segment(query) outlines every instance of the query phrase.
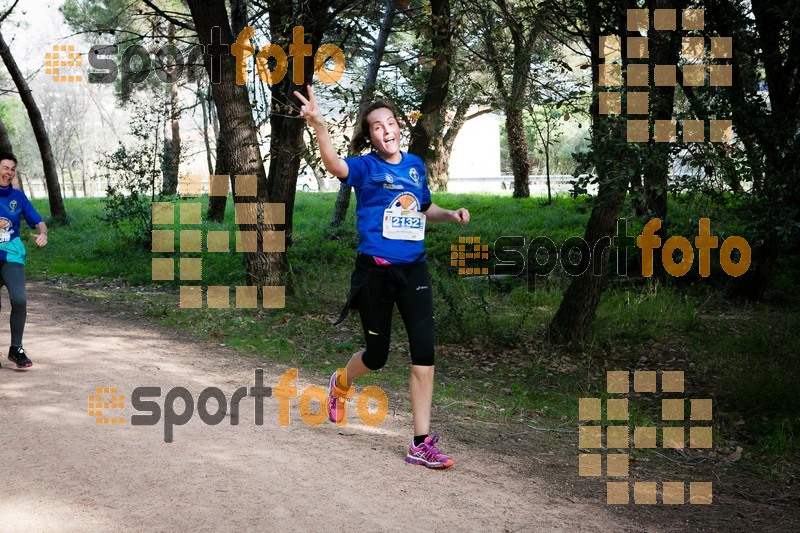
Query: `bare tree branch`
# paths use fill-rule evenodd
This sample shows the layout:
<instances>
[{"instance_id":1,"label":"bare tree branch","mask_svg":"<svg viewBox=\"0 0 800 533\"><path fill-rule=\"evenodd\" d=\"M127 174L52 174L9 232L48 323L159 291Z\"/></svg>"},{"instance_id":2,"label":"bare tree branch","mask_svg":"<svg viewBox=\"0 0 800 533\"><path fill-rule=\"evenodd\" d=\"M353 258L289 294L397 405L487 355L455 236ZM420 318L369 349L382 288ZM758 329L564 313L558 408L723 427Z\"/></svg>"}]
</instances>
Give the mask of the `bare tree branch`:
<instances>
[{"instance_id":1,"label":"bare tree branch","mask_svg":"<svg viewBox=\"0 0 800 533\"><path fill-rule=\"evenodd\" d=\"M146 5L150 7L158 14L163 17L168 21L174 24L174 25L190 31L195 31L195 28L193 24L189 24L179 19L172 16L171 14L183 15L188 18L191 15L183 13L171 11L166 11L158 7L150 0L142 0Z\"/></svg>"},{"instance_id":2,"label":"bare tree branch","mask_svg":"<svg viewBox=\"0 0 800 533\"><path fill-rule=\"evenodd\" d=\"M19 0L15 0L14 4L4 13L0 16L0 24L8 17L19 2Z\"/></svg>"}]
</instances>

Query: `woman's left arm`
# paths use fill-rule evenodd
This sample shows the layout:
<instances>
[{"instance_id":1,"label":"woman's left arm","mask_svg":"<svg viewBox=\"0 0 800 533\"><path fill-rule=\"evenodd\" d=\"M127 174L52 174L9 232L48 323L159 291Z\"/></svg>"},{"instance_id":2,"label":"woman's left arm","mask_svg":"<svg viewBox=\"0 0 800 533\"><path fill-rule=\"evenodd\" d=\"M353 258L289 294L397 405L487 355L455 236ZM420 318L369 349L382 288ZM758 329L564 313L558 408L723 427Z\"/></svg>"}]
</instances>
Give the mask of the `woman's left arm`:
<instances>
[{"instance_id":1,"label":"woman's left arm","mask_svg":"<svg viewBox=\"0 0 800 533\"><path fill-rule=\"evenodd\" d=\"M31 235L35 238L35 244L40 247L46 245L48 241L48 228L44 221L37 223L36 228L40 233Z\"/></svg>"},{"instance_id":2,"label":"woman's left arm","mask_svg":"<svg viewBox=\"0 0 800 533\"><path fill-rule=\"evenodd\" d=\"M456 222L463 225L469 224L470 216L469 212L466 208L461 208L457 210L449 210L441 208L435 204L431 203L428 209L424 212L426 216L426 220L430 222Z\"/></svg>"}]
</instances>

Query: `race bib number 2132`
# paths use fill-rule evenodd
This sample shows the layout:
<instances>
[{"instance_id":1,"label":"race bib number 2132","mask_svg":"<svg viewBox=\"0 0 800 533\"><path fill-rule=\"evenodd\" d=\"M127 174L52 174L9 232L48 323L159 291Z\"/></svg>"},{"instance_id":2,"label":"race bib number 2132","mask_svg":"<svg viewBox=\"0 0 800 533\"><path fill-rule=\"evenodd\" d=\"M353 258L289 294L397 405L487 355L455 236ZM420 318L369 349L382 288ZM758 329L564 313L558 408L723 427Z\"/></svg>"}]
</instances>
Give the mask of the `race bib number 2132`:
<instances>
[{"instance_id":1,"label":"race bib number 2132","mask_svg":"<svg viewBox=\"0 0 800 533\"><path fill-rule=\"evenodd\" d=\"M417 211L397 211L389 209L384 212L383 229L383 236L390 239L419 241L424 239L425 222L426 218L424 214Z\"/></svg>"}]
</instances>

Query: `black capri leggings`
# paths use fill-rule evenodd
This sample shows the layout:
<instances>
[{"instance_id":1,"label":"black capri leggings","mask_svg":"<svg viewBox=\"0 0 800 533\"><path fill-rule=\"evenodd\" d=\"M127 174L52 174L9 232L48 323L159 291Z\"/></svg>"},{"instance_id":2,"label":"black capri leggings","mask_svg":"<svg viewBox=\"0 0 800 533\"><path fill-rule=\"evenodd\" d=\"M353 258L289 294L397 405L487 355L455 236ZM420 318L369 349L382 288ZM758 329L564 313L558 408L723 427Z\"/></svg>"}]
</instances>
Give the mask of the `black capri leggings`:
<instances>
[{"instance_id":1,"label":"black capri leggings","mask_svg":"<svg viewBox=\"0 0 800 533\"><path fill-rule=\"evenodd\" d=\"M21 346L26 320L27 312L25 266L14 262L0 261L0 286L4 285L8 288L9 298L11 302L10 324L11 328L11 346Z\"/></svg>"},{"instance_id":2,"label":"black capri leggings","mask_svg":"<svg viewBox=\"0 0 800 533\"><path fill-rule=\"evenodd\" d=\"M402 270L406 284L393 290L388 268L373 270L367 281L359 290L356 298L366 343L366 350L361 360L368 369L377 370L383 367L388 359L393 309L396 304L406 328L410 346L411 361L413 365L430 366L434 365L434 329L433 304L430 278L426 261L409 265L389 267Z\"/></svg>"}]
</instances>

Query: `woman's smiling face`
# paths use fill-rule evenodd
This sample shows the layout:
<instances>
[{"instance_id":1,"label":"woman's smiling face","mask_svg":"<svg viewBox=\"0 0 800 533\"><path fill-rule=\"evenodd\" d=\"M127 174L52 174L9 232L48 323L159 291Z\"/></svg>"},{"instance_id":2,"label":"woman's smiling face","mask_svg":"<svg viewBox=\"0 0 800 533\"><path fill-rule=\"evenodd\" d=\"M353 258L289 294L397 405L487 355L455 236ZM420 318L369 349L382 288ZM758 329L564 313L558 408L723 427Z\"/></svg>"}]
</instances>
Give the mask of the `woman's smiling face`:
<instances>
[{"instance_id":1,"label":"woman's smiling face","mask_svg":"<svg viewBox=\"0 0 800 533\"><path fill-rule=\"evenodd\" d=\"M13 160L3 159L0 163L0 187L6 187L10 186L15 175L16 169L16 165Z\"/></svg>"},{"instance_id":2,"label":"woman's smiling face","mask_svg":"<svg viewBox=\"0 0 800 533\"><path fill-rule=\"evenodd\" d=\"M386 161L392 163L399 163L402 157L400 153L400 139L401 137L399 124L391 109L385 108L378 108L371 112L367 117L367 121L369 125L369 132L370 142L381 158Z\"/></svg>"}]
</instances>

